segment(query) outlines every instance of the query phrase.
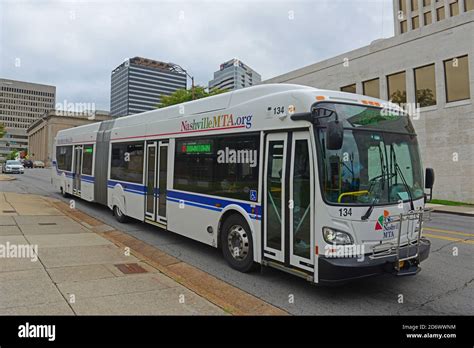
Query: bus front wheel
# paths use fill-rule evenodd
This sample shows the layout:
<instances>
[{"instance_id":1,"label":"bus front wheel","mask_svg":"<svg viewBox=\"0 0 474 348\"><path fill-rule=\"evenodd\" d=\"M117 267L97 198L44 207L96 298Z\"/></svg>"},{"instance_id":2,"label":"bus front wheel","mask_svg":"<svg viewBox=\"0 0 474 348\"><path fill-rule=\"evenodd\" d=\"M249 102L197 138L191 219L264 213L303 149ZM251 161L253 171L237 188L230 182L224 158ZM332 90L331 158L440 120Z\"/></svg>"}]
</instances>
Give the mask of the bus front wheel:
<instances>
[{"instance_id":1,"label":"bus front wheel","mask_svg":"<svg viewBox=\"0 0 474 348\"><path fill-rule=\"evenodd\" d=\"M127 217L121 210L118 206L114 206L113 211L113 213L115 217L120 223L123 223L127 222L128 218Z\"/></svg>"},{"instance_id":2,"label":"bus front wheel","mask_svg":"<svg viewBox=\"0 0 474 348\"><path fill-rule=\"evenodd\" d=\"M222 226L221 235L221 244L224 257L231 267L242 272L249 272L254 268L253 249L253 242L251 232L247 222L240 214L233 214L226 219Z\"/></svg>"}]
</instances>

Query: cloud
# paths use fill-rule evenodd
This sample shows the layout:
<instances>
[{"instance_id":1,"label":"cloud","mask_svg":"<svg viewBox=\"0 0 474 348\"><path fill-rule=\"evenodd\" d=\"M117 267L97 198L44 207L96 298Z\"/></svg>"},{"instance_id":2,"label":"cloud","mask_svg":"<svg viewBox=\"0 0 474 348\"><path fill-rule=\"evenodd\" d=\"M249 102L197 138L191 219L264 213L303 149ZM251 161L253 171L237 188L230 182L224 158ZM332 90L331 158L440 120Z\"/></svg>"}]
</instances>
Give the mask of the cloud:
<instances>
[{"instance_id":1,"label":"cloud","mask_svg":"<svg viewBox=\"0 0 474 348\"><path fill-rule=\"evenodd\" d=\"M375 39L393 34L392 4L390 0L325 0L303 1L133 1L129 0L103 1L44 1L26 0L20 1L0 0L0 77L57 85L57 101L94 102L99 109L109 109L111 71L128 57L141 56L162 61L178 63L194 75L197 83L206 85L221 63L235 57L240 59L257 71L266 79L368 44ZM20 67L15 66L15 58L21 59Z\"/></svg>"}]
</instances>

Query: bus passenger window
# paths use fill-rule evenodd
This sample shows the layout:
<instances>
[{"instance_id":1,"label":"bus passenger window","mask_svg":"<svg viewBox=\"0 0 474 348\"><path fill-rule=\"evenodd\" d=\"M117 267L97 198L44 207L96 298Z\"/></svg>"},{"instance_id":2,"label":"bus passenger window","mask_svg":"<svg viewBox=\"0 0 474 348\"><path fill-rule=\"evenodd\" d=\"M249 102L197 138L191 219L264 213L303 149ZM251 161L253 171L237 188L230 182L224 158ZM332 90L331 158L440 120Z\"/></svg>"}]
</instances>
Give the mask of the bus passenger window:
<instances>
[{"instance_id":1,"label":"bus passenger window","mask_svg":"<svg viewBox=\"0 0 474 348\"><path fill-rule=\"evenodd\" d=\"M174 189L205 194L251 201L258 201L258 157L260 138L259 134L254 134L217 136L180 139L176 140L176 147L174 177Z\"/></svg>"}]
</instances>

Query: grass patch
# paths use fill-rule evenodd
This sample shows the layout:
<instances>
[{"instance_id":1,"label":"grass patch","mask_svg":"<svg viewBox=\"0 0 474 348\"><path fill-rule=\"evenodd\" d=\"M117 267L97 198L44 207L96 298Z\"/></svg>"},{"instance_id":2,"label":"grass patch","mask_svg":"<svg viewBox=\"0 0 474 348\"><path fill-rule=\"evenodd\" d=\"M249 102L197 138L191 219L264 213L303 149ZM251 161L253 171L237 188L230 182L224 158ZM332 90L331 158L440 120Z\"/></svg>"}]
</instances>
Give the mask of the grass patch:
<instances>
[{"instance_id":1,"label":"grass patch","mask_svg":"<svg viewBox=\"0 0 474 348\"><path fill-rule=\"evenodd\" d=\"M432 199L429 203L435 204L439 204L449 206L474 206L474 204L470 203L460 202L456 201L444 200L436 199Z\"/></svg>"}]
</instances>

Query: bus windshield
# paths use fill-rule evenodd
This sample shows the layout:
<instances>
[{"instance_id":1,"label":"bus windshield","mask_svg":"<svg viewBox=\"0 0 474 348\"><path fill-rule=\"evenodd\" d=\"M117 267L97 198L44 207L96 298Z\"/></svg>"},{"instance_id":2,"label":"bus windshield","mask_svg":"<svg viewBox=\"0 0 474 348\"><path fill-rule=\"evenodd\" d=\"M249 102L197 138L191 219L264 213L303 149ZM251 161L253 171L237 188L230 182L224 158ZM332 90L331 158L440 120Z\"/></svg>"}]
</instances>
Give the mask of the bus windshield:
<instances>
[{"instance_id":1,"label":"bus windshield","mask_svg":"<svg viewBox=\"0 0 474 348\"><path fill-rule=\"evenodd\" d=\"M361 205L380 204L391 204L412 199L415 200L424 197L422 172L417 140L411 122L406 114L397 115L388 113L379 108L339 104L332 104L331 110L335 110L344 126L344 138L342 148L338 150L329 150L326 146L326 129L323 124L334 118L330 117L316 125L319 148L319 163L322 182L322 189L324 197L329 204L357 204Z\"/></svg>"}]
</instances>

